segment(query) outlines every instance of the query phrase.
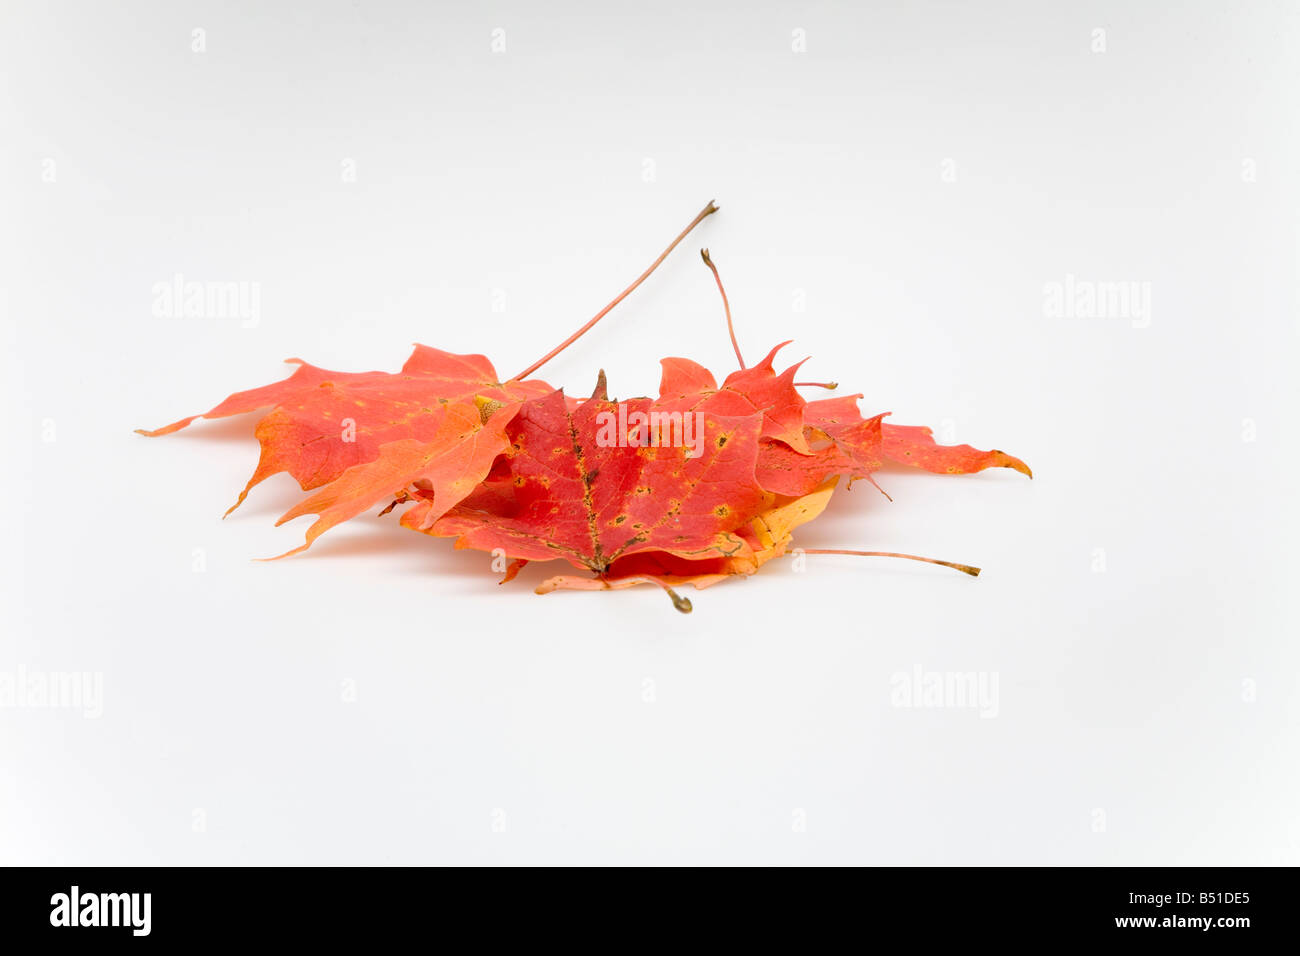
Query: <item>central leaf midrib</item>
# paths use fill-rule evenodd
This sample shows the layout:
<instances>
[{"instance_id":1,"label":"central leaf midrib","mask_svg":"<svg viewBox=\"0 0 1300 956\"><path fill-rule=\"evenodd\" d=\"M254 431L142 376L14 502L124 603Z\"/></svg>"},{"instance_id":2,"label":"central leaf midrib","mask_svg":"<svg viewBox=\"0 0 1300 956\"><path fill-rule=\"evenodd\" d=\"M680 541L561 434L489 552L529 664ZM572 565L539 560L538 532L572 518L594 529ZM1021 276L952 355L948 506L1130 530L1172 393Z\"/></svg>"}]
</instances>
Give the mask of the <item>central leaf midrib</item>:
<instances>
[{"instance_id":1,"label":"central leaf midrib","mask_svg":"<svg viewBox=\"0 0 1300 956\"><path fill-rule=\"evenodd\" d=\"M589 536L592 543L592 553L589 560L583 559L588 567L599 574L603 574L608 565L603 556L603 548L598 536L597 521L592 484L586 464L584 451L572 413L566 407L565 414L576 459L579 475L583 488L583 499L586 510Z\"/></svg>"}]
</instances>

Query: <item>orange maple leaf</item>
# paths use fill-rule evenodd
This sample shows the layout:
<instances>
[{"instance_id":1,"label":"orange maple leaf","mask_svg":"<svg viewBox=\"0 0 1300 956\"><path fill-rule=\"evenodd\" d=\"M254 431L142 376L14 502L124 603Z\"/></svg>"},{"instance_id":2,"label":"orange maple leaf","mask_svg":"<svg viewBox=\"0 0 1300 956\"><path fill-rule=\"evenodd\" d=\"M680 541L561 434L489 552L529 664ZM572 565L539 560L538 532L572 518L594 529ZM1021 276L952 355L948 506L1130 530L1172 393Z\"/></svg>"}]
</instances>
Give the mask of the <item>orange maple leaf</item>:
<instances>
[{"instance_id":1,"label":"orange maple leaf","mask_svg":"<svg viewBox=\"0 0 1300 956\"><path fill-rule=\"evenodd\" d=\"M208 412L142 434L156 436L178 431L200 417L217 418L271 408L255 427L262 453L233 510L261 480L285 470L311 495L283 515L278 523L315 514L300 553L325 531L388 498L410 506L400 523L436 537L456 537L456 547L498 551L511 558L503 579L509 581L530 561L562 559L594 576L557 575L536 589L616 590L649 581L667 588L679 610L691 608L671 587L688 583L700 588L753 572L789 551L794 529L822 514L840 478L875 482L872 474L888 461L950 475L1006 466L1033 477L1024 462L1000 451L937 445L929 428L884 424L885 413L863 417L857 395L807 402L799 387L836 388L835 383L795 382L800 363L778 372L773 363L784 342L750 368L743 361L721 277L707 250L701 252L719 288L739 368L718 384L711 371L686 358L663 359L659 397L612 402L606 394L603 371L591 399L574 399L529 375L581 337L645 280L694 227L718 209L710 202L639 278L565 341L519 374L502 383L489 359L418 346L399 372L336 373L303 363L285 381L233 394ZM976 567L889 552L975 574ZM886 555L882 552L809 549L808 554Z\"/></svg>"},{"instance_id":2,"label":"orange maple leaf","mask_svg":"<svg viewBox=\"0 0 1300 956\"><path fill-rule=\"evenodd\" d=\"M199 418L222 418L275 406L255 427L262 453L255 471L227 514L235 510L259 482L284 470L293 476L305 492L333 482L351 467L377 459L383 444L403 439L434 441L445 424L445 405L481 398L506 404L552 392L552 387L538 380L502 384L491 362L481 354L459 355L418 344L398 374L375 372L352 373L328 371L295 359L287 360L300 366L286 379L266 386L235 393L210 410L152 431L136 430L151 438L177 432Z\"/></svg>"}]
</instances>

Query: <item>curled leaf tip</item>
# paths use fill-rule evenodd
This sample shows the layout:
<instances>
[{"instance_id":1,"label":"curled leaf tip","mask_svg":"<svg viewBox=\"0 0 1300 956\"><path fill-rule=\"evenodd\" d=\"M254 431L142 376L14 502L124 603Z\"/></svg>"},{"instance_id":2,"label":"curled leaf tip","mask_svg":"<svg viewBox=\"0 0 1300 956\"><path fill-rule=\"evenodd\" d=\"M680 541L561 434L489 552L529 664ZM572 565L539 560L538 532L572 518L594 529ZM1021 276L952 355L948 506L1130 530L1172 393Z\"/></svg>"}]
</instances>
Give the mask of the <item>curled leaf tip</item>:
<instances>
[{"instance_id":1,"label":"curled leaf tip","mask_svg":"<svg viewBox=\"0 0 1300 956\"><path fill-rule=\"evenodd\" d=\"M222 515L222 520L228 517L241 506L247 497L249 492L249 487L246 486L244 490L240 493L237 499Z\"/></svg>"},{"instance_id":2,"label":"curled leaf tip","mask_svg":"<svg viewBox=\"0 0 1300 956\"><path fill-rule=\"evenodd\" d=\"M1002 465L1017 471L1032 479L1033 475L1031 470L1027 464L1019 459L1005 453L997 452L1003 459Z\"/></svg>"}]
</instances>

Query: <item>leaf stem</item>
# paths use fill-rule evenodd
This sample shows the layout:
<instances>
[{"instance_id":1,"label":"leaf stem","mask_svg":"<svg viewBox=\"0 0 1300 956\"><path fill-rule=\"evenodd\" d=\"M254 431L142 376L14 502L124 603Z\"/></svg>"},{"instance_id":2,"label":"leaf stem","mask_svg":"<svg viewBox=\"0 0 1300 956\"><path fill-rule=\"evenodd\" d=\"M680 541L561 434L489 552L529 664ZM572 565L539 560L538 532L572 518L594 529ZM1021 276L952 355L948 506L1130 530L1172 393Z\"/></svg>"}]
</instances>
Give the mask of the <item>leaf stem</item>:
<instances>
[{"instance_id":1,"label":"leaf stem","mask_svg":"<svg viewBox=\"0 0 1300 956\"><path fill-rule=\"evenodd\" d=\"M641 275L586 323L558 346L520 373L512 377L511 381L519 381L532 374L578 339L593 327L608 313L650 276L679 243L704 219L719 209L712 200L706 206Z\"/></svg>"},{"instance_id":2,"label":"leaf stem","mask_svg":"<svg viewBox=\"0 0 1300 956\"><path fill-rule=\"evenodd\" d=\"M660 582L670 598L675 609L682 613L690 613L692 610L692 602L687 598L681 596L672 588Z\"/></svg>"},{"instance_id":3,"label":"leaf stem","mask_svg":"<svg viewBox=\"0 0 1300 956\"><path fill-rule=\"evenodd\" d=\"M726 315L727 325L732 345L738 361L740 369L745 369L746 365L741 354L734 329L729 301L717 268L711 259L709 250L704 247L701 251L701 257L713 274L723 302Z\"/></svg>"},{"instance_id":4,"label":"leaf stem","mask_svg":"<svg viewBox=\"0 0 1300 956\"><path fill-rule=\"evenodd\" d=\"M919 561L949 567L972 576L979 576L981 568L968 565L908 554L889 552L834 549L798 549L808 554L871 556L891 557Z\"/></svg>"},{"instance_id":5,"label":"leaf stem","mask_svg":"<svg viewBox=\"0 0 1300 956\"><path fill-rule=\"evenodd\" d=\"M657 577L649 575L645 575L632 578L621 579L619 585L635 583L647 583L657 585L669 596L675 609L682 613L691 613L693 609L692 603L689 598L683 597L663 580ZM611 587L602 575L597 577L605 588Z\"/></svg>"}]
</instances>

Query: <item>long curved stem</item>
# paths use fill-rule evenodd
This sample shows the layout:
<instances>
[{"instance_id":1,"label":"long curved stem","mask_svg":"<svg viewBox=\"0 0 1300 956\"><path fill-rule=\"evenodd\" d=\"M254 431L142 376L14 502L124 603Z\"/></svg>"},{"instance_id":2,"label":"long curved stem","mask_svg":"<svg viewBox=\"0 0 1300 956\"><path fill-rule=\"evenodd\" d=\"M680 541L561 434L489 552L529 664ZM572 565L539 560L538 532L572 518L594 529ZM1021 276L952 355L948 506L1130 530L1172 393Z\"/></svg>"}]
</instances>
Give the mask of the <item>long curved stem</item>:
<instances>
[{"instance_id":1,"label":"long curved stem","mask_svg":"<svg viewBox=\"0 0 1300 956\"><path fill-rule=\"evenodd\" d=\"M865 556L877 556L907 559L949 567L972 576L979 576L981 569L973 566L907 554L890 552L849 550L839 549L799 549L808 554L842 555Z\"/></svg>"},{"instance_id":2,"label":"long curved stem","mask_svg":"<svg viewBox=\"0 0 1300 956\"><path fill-rule=\"evenodd\" d=\"M558 346L520 373L512 377L511 381L521 380L530 375L565 349L588 331L625 298L650 276L679 243L703 220L719 209L712 200L706 206L641 275L586 323Z\"/></svg>"},{"instance_id":3,"label":"long curved stem","mask_svg":"<svg viewBox=\"0 0 1300 956\"><path fill-rule=\"evenodd\" d=\"M729 335L741 370L746 369L746 365L741 354L735 332L728 298L717 268L711 259L709 249L705 248L700 251L702 259L712 272L721 295L725 311Z\"/></svg>"}]
</instances>

